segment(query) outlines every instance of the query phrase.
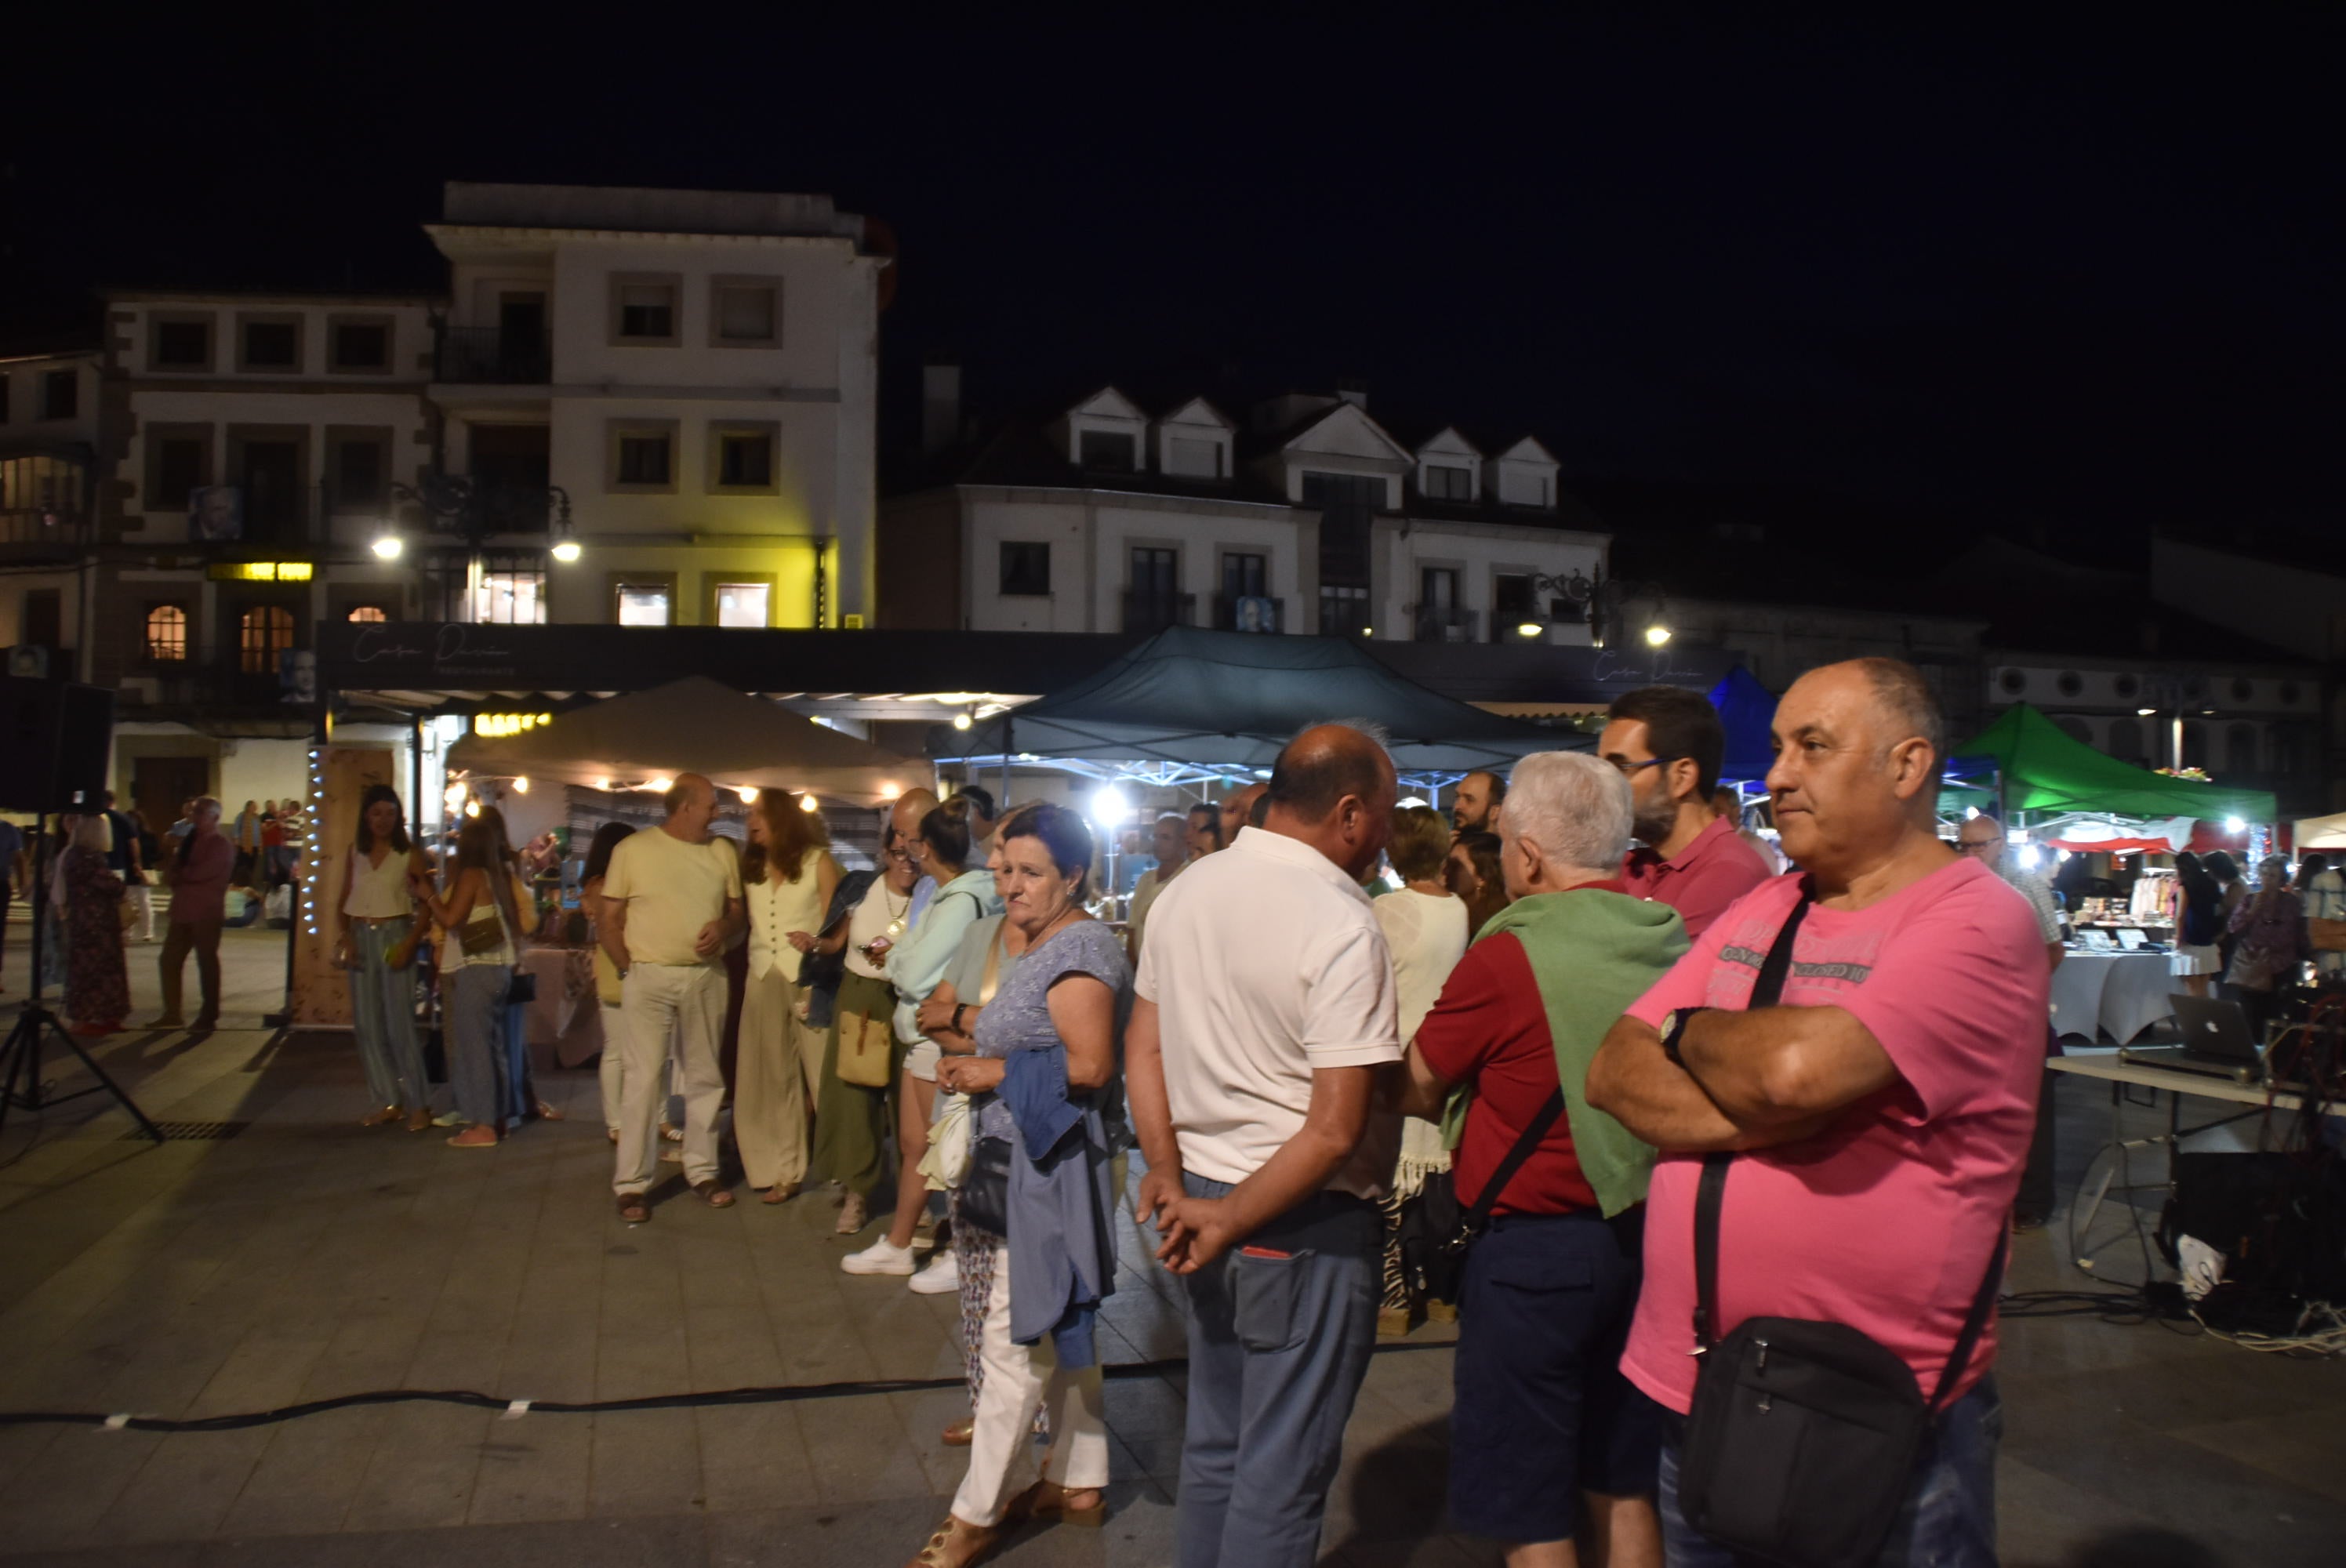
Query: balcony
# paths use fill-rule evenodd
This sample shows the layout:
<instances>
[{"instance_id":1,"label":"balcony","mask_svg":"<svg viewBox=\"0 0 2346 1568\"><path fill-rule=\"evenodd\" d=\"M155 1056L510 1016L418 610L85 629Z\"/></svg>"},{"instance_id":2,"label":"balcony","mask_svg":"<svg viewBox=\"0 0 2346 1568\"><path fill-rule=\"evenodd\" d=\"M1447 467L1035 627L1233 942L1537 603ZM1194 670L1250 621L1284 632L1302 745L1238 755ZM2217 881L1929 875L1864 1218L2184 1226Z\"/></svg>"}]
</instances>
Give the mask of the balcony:
<instances>
[{"instance_id":1,"label":"balcony","mask_svg":"<svg viewBox=\"0 0 2346 1568\"><path fill-rule=\"evenodd\" d=\"M444 383L467 384L546 385L551 381L550 349L543 334L521 335L493 327L451 327L442 329L435 356L434 381Z\"/></svg>"},{"instance_id":2,"label":"balcony","mask_svg":"<svg viewBox=\"0 0 2346 1568\"><path fill-rule=\"evenodd\" d=\"M1472 642L1476 640L1479 616L1476 612L1454 606L1418 606L1413 616L1413 640L1423 642Z\"/></svg>"},{"instance_id":3,"label":"balcony","mask_svg":"<svg viewBox=\"0 0 2346 1568\"><path fill-rule=\"evenodd\" d=\"M1193 594L1127 590L1123 596L1123 630L1129 635L1152 634L1174 626L1192 626L1195 598Z\"/></svg>"},{"instance_id":4,"label":"balcony","mask_svg":"<svg viewBox=\"0 0 2346 1568\"><path fill-rule=\"evenodd\" d=\"M1284 631L1284 599L1264 596L1239 596L1219 593L1214 596L1214 628L1221 630L1234 630L1278 634Z\"/></svg>"}]
</instances>

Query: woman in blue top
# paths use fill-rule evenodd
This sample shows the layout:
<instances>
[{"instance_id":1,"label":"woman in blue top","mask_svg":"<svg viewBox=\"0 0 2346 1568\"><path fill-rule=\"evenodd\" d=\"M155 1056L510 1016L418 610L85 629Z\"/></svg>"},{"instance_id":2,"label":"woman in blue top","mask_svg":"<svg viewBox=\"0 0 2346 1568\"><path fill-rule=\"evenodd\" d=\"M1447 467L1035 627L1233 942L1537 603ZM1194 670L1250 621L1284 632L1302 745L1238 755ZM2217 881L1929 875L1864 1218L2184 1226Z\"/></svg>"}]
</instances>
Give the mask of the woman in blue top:
<instances>
[{"instance_id":1,"label":"woman in blue top","mask_svg":"<svg viewBox=\"0 0 2346 1568\"><path fill-rule=\"evenodd\" d=\"M1117 937L1086 912L1080 901L1092 858L1092 837L1077 812L1043 804L1001 829L1005 920L1025 937L1025 952L972 1027L977 1054L944 1057L938 1069L941 1086L983 1096L978 1108L979 1169L989 1140L1007 1144L1009 1172L1000 1201L1007 1234L994 1244L993 1280L981 1339L984 1370L967 1471L946 1520L914 1560L924 1568L962 1568L989 1552L1006 1530L1035 1517L1095 1526L1104 1522L1108 1459L1092 1322L1100 1301L1112 1290L1116 1247L1110 1217L1108 1110L1116 1094L1119 1031L1131 997L1130 969ZM1012 1471L1038 1410L1048 1403L1053 1438L1039 1481L1011 1497ZM970 1187L964 1186L959 1224L971 1224Z\"/></svg>"}]
</instances>

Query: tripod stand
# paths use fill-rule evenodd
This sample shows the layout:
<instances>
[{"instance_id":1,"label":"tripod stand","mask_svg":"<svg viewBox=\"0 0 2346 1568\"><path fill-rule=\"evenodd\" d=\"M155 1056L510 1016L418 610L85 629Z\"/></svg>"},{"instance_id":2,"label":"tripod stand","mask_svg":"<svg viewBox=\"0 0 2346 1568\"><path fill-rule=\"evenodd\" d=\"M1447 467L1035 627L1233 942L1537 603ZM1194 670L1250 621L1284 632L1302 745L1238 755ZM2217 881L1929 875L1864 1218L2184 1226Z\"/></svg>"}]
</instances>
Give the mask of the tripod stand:
<instances>
[{"instance_id":1,"label":"tripod stand","mask_svg":"<svg viewBox=\"0 0 2346 1568\"><path fill-rule=\"evenodd\" d=\"M166 1136L56 1019L42 1001L45 920L49 879L48 838L44 819L36 822L32 896L33 924L31 991L0 1052L0 1130L4 1130L11 1107L36 1111L103 1090L130 1114L147 1135L159 1145ZM45 1036L51 1036L73 1054L97 1079L97 1084L65 1094L56 1094L41 1081L40 1060Z\"/></svg>"}]
</instances>

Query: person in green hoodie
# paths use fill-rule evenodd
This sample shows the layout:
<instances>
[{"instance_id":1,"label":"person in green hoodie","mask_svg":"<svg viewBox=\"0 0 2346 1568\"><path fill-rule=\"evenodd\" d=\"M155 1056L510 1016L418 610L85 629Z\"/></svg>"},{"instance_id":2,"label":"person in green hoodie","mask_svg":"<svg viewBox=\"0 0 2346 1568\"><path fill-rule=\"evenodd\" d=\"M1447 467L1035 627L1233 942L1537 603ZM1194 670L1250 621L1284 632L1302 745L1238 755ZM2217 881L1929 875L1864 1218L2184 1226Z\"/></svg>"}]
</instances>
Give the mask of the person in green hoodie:
<instances>
[{"instance_id":1,"label":"person in green hoodie","mask_svg":"<svg viewBox=\"0 0 2346 1568\"><path fill-rule=\"evenodd\" d=\"M1454 970L1408 1050L1402 1110L1435 1116L1454 1099L1466 1100L1454 1160L1459 1205L1471 1207L1535 1122L1549 1124L1491 1207L1492 1221L1465 1258L1455 1365L1449 1504L1456 1528L1505 1543L1509 1568L1573 1563L1576 1536L1589 1558L1616 1567L1662 1562L1654 1499L1660 1434L1652 1410L1617 1369L1639 1288L1643 1203L1656 1152L1584 1099L1586 1069L1609 1028L1689 947L1680 917L1667 905L1629 896L1618 878L1634 821L1630 785L1611 765L1591 755L1556 752L1528 757L1513 771L1502 829L1502 867L1513 902L1485 926Z\"/></svg>"}]
</instances>

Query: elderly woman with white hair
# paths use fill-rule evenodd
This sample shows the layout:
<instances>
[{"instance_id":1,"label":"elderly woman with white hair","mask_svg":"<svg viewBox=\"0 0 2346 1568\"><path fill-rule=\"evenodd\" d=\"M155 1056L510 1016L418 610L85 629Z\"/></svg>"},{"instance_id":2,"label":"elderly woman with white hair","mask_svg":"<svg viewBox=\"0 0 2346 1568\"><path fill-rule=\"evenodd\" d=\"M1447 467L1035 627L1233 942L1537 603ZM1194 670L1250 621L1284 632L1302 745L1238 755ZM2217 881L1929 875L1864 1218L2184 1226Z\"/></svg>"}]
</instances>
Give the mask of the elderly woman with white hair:
<instances>
[{"instance_id":1,"label":"elderly woman with white hair","mask_svg":"<svg viewBox=\"0 0 2346 1568\"><path fill-rule=\"evenodd\" d=\"M1659 1561L1660 1533L1654 1502L1660 1434L1652 1408L1617 1369L1640 1284L1643 1204L1655 1152L1585 1100L1586 1071L1609 1027L1689 946L1677 912L1626 893L1618 872L1632 836L1631 786L1610 764L1584 753L1543 753L1525 759L1512 773L1502 827L1502 867L1512 902L1489 923L1456 966L1407 1050L1407 1111L1436 1116L1455 1087L1474 1090L1454 1159L1458 1203L1489 1218L1464 1263L1453 1418L1450 1506L1459 1528L1508 1543L1509 1563L1568 1562L1575 1535L1607 1544L1612 1561Z\"/></svg>"}]
</instances>

